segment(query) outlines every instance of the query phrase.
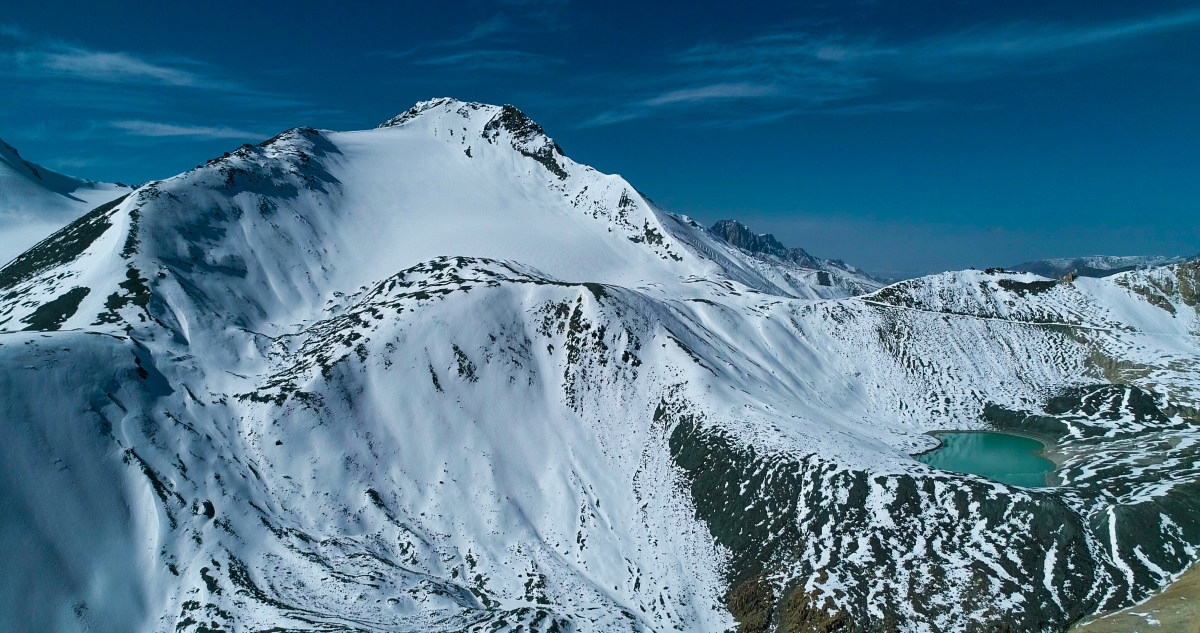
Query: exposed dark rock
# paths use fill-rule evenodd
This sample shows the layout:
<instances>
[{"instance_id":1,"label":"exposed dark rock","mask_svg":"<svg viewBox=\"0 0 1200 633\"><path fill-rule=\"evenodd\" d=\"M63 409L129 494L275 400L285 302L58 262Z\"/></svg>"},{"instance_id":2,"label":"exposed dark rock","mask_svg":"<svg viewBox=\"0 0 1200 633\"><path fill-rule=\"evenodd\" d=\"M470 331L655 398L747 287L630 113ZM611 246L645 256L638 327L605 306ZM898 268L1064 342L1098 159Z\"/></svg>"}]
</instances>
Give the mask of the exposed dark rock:
<instances>
[{"instance_id":1,"label":"exposed dark rock","mask_svg":"<svg viewBox=\"0 0 1200 633\"><path fill-rule=\"evenodd\" d=\"M32 313L20 321L29 324L24 330L52 331L60 329L61 325L77 311L80 303L91 290L84 287L75 287L62 295L40 306Z\"/></svg>"},{"instance_id":2,"label":"exposed dark rock","mask_svg":"<svg viewBox=\"0 0 1200 633\"><path fill-rule=\"evenodd\" d=\"M710 232L717 237L740 249L753 253L759 253L771 255L805 268L819 268L820 261L809 254L801 248L789 248L780 243L771 233L755 234L744 224L736 220L727 219L718 221L709 228Z\"/></svg>"},{"instance_id":3,"label":"exposed dark rock","mask_svg":"<svg viewBox=\"0 0 1200 633\"><path fill-rule=\"evenodd\" d=\"M113 211L128 196L123 196L96 208L47 238L13 260L0 269L0 290L8 289L49 269L72 261L80 255L111 226L110 218Z\"/></svg>"},{"instance_id":4,"label":"exposed dark rock","mask_svg":"<svg viewBox=\"0 0 1200 633\"><path fill-rule=\"evenodd\" d=\"M564 155L560 147L545 134L543 128L514 106L504 105L499 113L484 125L483 137L490 142L495 142L501 130L507 131L511 136L512 146L522 154L538 162L560 179L566 179L569 175L557 161L557 157Z\"/></svg>"}]
</instances>

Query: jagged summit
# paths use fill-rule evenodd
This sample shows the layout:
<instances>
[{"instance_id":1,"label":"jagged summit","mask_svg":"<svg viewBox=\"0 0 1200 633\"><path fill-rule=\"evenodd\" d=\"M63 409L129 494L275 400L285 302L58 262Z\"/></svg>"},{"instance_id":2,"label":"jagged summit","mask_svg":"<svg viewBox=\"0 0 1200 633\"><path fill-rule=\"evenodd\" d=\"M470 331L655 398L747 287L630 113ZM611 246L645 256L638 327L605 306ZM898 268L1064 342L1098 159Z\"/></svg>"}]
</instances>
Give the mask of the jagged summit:
<instances>
[{"instance_id":1,"label":"jagged summit","mask_svg":"<svg viewBox=\"0 0 1200 633\"><path fill-rule=\"evenodd\" d=\"M451 97L442 97L419 102L400 114L378 125L377 129L404 125L420 117L428 119L444 119L449 118L465 120L489 121L503 114L514 130L528 130L544 135L544 129L517 108L509 104L497 105L464 101Z\"/></svg>"},{"instance_id":2,"label":"jagged summit","mask_svg":"<svg viewBox=\"0 0 1200 633\"><path fill-rule=\"evenodd\" d=\"M722 239L737 247L750 252L768 254L804 267L814 268L818 267L818 260L801 248L787 248L770 233L755 234L750 228L738 220L730 219L716 221L709 230Z\"/></svg>"},{"instance_id":3,"label":"jagged summit","mask_svg":"<svg viewBox=\"0 0 1200 633\"><path fill-rule=\"evenodd\" d=\"M394 127L404 124L422 114L438 108L445 110L451 110L459 106L473 110L492 109L496 107L485 104L470 102L463 102L453 97L442 97L418 102L407 110L378 125L378 128Z\"/></svg>"},{"instance_id":4,"label":"jagged summit","mask_svg":"<svg viewBox=\"0 0 1200 633\"><path fill-rule=\"evenodd\" d=\"M511 105L498 106L471 102L464 102L453 98L445 97L418 103L408 110L378 126L384 128L409 125L416 121L422 122L431 130L448 130L450 135L454 135L457 128L459 136L477 136L490 143L497 143L502 135L512 147L524 155L536 160L561 179L566 179L569 175L561 161L564 155L560 147L544 132L543 128L517 108Z\"/></svg>"},{"instance_id":5,"label":"jagged summit","mask_svg":"<svg viewBox=\"0 0 1200 633\"><path fill-rule=\"evenodd\" d=\"M840 259L824 259L813 256L802 248L785 246L769 233L755 234L745 223L732 219L716 221L709 229L714 235L747 252L774 256L780 260L787 261L802 267L823 269L830 266L869 278L870 276L860 269Z\"/></svg>"},{"instance_id":6,"label":"jagged summit","mask_svg":"<svg viewBox=\"0 0 1200 633\"><path fill-rule=\"evenodd\" d=\"M800 248L787 248L770 233L756 234L748 226L737 220L727 219L718 221L708 228L708 232L720 240L769 265L767 270L790 269L792 274L787 274L777 282L784 287L791 287L798 296L807 296L806 287L814 284L820 287L839 288L850 294L865 294L883 287L883 283L855 267L851 266L840 260L827 260L815 257ZM798 275L803 280L798 284L793 282ZM816 296L829 296L818 292Z\"/></svg>"}]
</instances>

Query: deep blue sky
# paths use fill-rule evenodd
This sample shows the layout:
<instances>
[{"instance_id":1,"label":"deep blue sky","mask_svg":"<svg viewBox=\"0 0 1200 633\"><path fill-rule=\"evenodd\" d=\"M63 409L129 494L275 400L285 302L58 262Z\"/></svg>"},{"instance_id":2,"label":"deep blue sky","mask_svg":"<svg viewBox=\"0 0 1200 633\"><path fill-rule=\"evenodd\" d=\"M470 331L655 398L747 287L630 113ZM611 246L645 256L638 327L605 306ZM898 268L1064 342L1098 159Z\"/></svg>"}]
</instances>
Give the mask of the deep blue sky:
<instances>
[{"instance_id":1,"label":"deep blue sky","mask_svg":"<svg viewBox=\"0 0 1200 633\"><path fill-rule=\"evenodd\" d=\"M517 0L497 3L331 3L296 0L284 3L9 2L0 18L0 135L34 161L88 178L134 182L169 176L246 142L301 124L333 129L369 128L421 100L439 96L517 105L541 123L572 158L624 176L662 205L706 222L733 216L820 256L839 257L879 273L1012 264L1034 258L1088 254L1193 254L1200 245L1200 2L1025 1L779 2L757 7L728 2L642 3Z\"/></svg>"}]
</instances>

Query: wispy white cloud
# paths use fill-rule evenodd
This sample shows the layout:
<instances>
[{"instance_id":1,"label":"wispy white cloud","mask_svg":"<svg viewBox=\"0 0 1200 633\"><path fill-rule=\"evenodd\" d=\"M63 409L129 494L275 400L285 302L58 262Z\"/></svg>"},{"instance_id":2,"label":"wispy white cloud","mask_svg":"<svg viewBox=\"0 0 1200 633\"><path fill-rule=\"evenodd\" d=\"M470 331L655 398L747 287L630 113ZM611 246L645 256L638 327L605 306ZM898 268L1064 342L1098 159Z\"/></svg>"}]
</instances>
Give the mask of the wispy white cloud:
<instances>
[{"instance_id":1,"label":"wispy white cloud","mask_svg":"<svg viewBox=\"0 0 1200 633\"><path fill-rule=\"evenodd\" d=\"M0 73L33 78L66 78L90 81L128 83L145 83L172 86L185 86L229 89L231 84L211 77L198 70L203 65L187 60L177 60L173 63L164 63L126 52L100 51L45 38L38 38L12 26L0 28Z\"/></svg>"},{"instance_id":2,"label":"wispy white cloud","mask_svg":"<svg viewBox=\"0 0 1200 633\"><path fill-rule=\"evenodd\" d=\"M103 163L99 157L72 156L67 157L62 157L52 158L44 163L53 169L69 172L75 170L94 167Z\"/></svg>"},{"instance_id":3,"label":"wispy white cloud","mask_svg":"<svg viewBox=\"0 0 1200 633\"><path fill-rule=\"evenodd\" d=\"M658 73L662 80L649 82L650 92L592 117L580 124L585 127L612 124L646 117L683 107L697 108L717 102L737 100L777 104L775 113L758 112L757 117L779 118L780 113L791 114L800 108L849 99L865 93L873 78L858 72L847 72L838 66L840 60L863 57L875 53L860 43L846 43L839 38L819 37L804 33L792 34L772 33L739 42L726 44L708 43L694 46L672 56L668 72ZM653 91L655 84L676 85Z\"/></svg>"},{"instance_id":4,"label":"wispy white cloud","mask_svg":"<svg viewBox=\"0 0 1200 633\"><path fill-rule=\"evenodd\" d=\"M484 20L478 21L467 31L458 35L425 43L404 50L375 52L370 55L405 60L416 66L434 66L463 71L491 70L517 72L534 72L565 64L565 60L558 57L521 50L521 39L531 33L558 30L558 15L568 2L564 0L507 0L500 3L501 11Z\"/></svg>"},{"instance_id":5,"label":"wispy white cloud","mask_svg":"<svg viewBox=\"0 0 1200 633\"><path fill-rule=\"evenodd\" d=\"M18 51L7 54L6 58L12 66L19 71L32 75L40 74L98 81L131 82L144 82L175 86L212 86L216 82L192 71L152 63L129 54L93 51L76 48L60 48L52 51Z\"/></svg>"},{"instance_id":6,"label":"wispy white cloud","mask_svg":"<svg viewBox=\"0 0 1200 633\"><path fill-rule=\"evenodd\" d=\"M565 64L564 60L549 56L514 50L472 50L413 61L417 65L452 67L465 70L491 70L522 71L539 70L552 66Z\"/></svg>"},{"instance_id":7,"label":"wispy white cloud","mask_svg":"<svg viewBox=\"0 0 1200 633\"><path fill-rule=\"evenodd\" d=\"M697 105L715 101L725 101L755 98L776 94L779 89L775 86L737 82L735 83L722 83L678 89L602 112L583 122L580 127L604 126L640 118L659 108L667 106Z\"/></svg>"},{"instance_id":8,"label":"wispy white cloud","mask_svg":"<svg viewBox=\"0 0 1200 633\"><path fill-rule=\"evenodd\" d=\"M646 100L644 105L653 106L659 106L680 103L694 103L717 100L724 100L766 96L778 93L778 88L773 85L763 85L740 82L738 83L723 83L671 91Z\"/></svg>"},{"instance_id":9,"label":"wispy white cloud","mask_svg":"<svg viewBox=\"0 0 1200 633\"><path fill-rule=\"evenodd\" d=\"M85 97L95 97L97 93L90 86L112 86L144 92L157 90L156 97L163 97L162 89L188 90L210 94L243 107L293 107L304 105L304 101L251 88L215 68L201 62L185 58L152 57L125 51L100 50L33 35L12 25L0 27L0 79L26 82L31 85L53 83L61 99L70 99L75 93Z\"/></svg>"},{"instance_id":10,"label":"wispy white cloud","mask_svg":"<svg viewBox=\"0 0 1200 633\"><path fill-rule=\"evenodd\" d=\"M1082 25L1017 23L968 29L917 39L899 41L828 31L830 24L778 29L736 42L709 42L686 49L674 56L658 81L647 81L642 93L583 122L584 126L607 125L723 99L753 100L764 106L758 116L773 118L799 112L860 113L945 107L947 101L927 88L918 96L890 97L885 87L903 85L921 93L920 84L972 81L1005 73L1054 72L1093 62L1102 55L1117 54L1161 34L1200 27L1200 8L1116 22Z\"/></svg>"},{"instance_id":11,"label":"wispy white cloud","mask_svg":"<svg viewBox=\"0 0 1200 633\"><path fill-rule=\"evenodd\" d=\"M418 54L427 51L441 51L458 48L492 38L511 29L511 23L504 15L496 15L486 20L476 22L469 31L455 36L426 43L400 50L393 50L375 51L367 54L371 56L398 59L414 58ZM437 57L432 60L418 60L413 63L436 63Z\"/></svg>"},{"instance_id":12,"label":"wispy white cloud","mask_svg":"<svg viewBox=\"0 0 1200 633\"><path fill-rule=\"evenodd\" d=\"M404 59L421 51L423 49L419 47L413 47L401 50L380 50L372 51L367 53L367 57L377 57L391 59Z\"/></svg>"},{"instance_id":13,"label":"wispy white cloud","mask_svg":"<svg viewBox=\"0 0 1200 633\"><path fill-rule=\"evenodd\" d=\"M210 139L246 139L265 138L263 134L225 126L202 126L135 120L113 121L107 125L122 130L134 136L151 137L184 137Z\"/></svg>"},{"instance_id":14,"label":"wispy white cloud","mask_svg":"<svg viewBox=\"0 0 1200 633\"><path fill-rule=\"evenodd\" d=\"M1069 52L1080 49L1127 42L1166 32L1200 25L1200 7L1174 13L1154 16L1130 21L1080 26L1017 24L991 29L972 29L931 39L914 46L912 52L922 58L933 60L966 59L986 59L1015 61Z\"/></svg>"},{"instance_id":15,"label":"wispy white cloud","mask_svg":"<svg viewBox=\"0 0 1200 633\"><path fill-rule=\"evenodd\" d=\"M486 20L478 22L464 35L439 42L435 46L451 47L475 42L510 29L510 21L504 15L496 15Z\"/></svg>"}]
</instances>

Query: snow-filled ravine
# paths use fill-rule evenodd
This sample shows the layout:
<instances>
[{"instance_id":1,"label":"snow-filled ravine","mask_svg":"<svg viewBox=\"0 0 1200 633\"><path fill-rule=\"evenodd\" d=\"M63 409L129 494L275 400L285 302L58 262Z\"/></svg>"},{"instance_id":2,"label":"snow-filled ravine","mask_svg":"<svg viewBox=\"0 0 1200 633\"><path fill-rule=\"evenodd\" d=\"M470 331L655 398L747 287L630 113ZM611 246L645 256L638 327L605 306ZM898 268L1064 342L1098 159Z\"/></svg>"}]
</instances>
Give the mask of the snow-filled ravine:
<instances>
[{"instance_id":1,"label":"snow-filled ravine","mask_svg":"<svg viewBox=\"0 0 1200 633\"><path fill-rule=\"evenodd\" d=\"M1060 631L1089 613L1126 606L1152 594L1200 557L1198 263L1178 264L1095 279L971 270L909 280L883 288L851 266L810 258L727 224L714 231L656 206L625 180L576 163L517 109L441 99L420 104L372 131L335 132L298 128L102 205L0 269L0 591L0 631L282 631ZM1060 485L1036 490L931 468L910 456L935 445L927 431L988 429L1052 437Z\"/></svg>"}]
</instances>

